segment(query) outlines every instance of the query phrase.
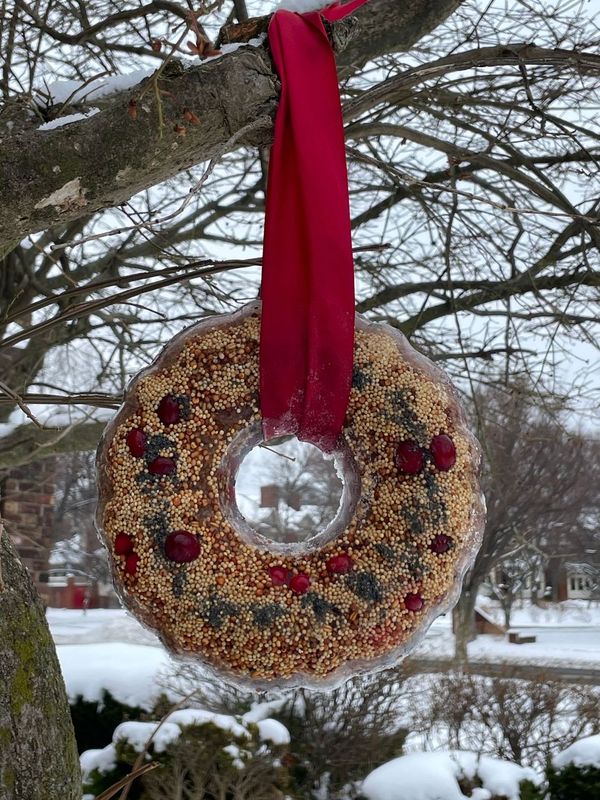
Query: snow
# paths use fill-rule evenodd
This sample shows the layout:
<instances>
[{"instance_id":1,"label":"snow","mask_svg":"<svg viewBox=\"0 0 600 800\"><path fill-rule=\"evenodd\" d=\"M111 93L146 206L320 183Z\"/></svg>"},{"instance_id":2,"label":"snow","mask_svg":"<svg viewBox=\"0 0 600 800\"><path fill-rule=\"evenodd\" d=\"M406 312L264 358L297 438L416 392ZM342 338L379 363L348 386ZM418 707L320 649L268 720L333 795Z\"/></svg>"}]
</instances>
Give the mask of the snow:
<instances>
[{"instance_id":1,"label":"snow","mask_svg":"<svg viewBox=\"0 0 600 800\"><path fill-rule=\"evenodd\" d=\"M77 113L66 115L44 123L37 128L37 130L44 131L55 129L76 122L89 119L100 111L100 108L93 107L82 113Z\"/></svg>"},{"instance_id":2,"label":"snow","mask_svg":"<svg viewBox=\"0 0 600 800\"><path fill-rule=\"evenodd\" d=\"M181 729L178 725L165 721L161 724L153 722L127 721L116 726L113 735L113 745L124 740L130 744L136 752L141 753L151 744L155 752L163 752L169 744L179 738L181 734Z\"/></svg>"},{"instance_id":3,"label":"snow","mask_svg":"<svg viewBox=\"0 0 600 800\"><path fill-rule=\"evenodd\" d=\"M285 726L280 722L274 719L261 720L256 723L258 727L261 740L268 741L277 746L281 746L289 744L291 740L289 732Z\"/></svg>"},{"instance_id":4,"label":"snow","mask_svg":"<svg viewBox=\"0 0 600 800\"><path fill-rule=\"evenodd\" d=\"M80 763L83 781L86 782L89 776L94 769L101 773L108 773L116 767L116 749L112 743L101 749L91 749L84 752L80 755Z\"/></svg>"},{"instance_id":5,"label":"snow","mask_svg":"<svg viewBox=\"0 0 600 800\"><path fill-rule=\"evenodd\" d=\"M228 753L232 757L233 761L233 766L237 769L243 769L244 763L240 756L242 753L238 746L231 744L223 747L223 751Z\"/></svg>"},{"instance_id":6,"label":"snow","mask_svg":"<svg viewBox=\"0 0 600 800\"><path fill-rule=\"evenodd\" d=\"M87 102L123 90L129 89L154 73L155 68L138 70L123 74L95 78L86 82L72 80L58 81L47 84L36 92L38 102L48 102L53 105L69 102L69 104Z\"/></svg>"},{"instance_id":7,"label":"snow","mask_svg":"<svg viewBox=\"0 0 600 800\"><path fill-rule=\"evenodd\" d=\"M48 609L47 616L57 648L68 694L72 701L78 694L90 701L100 701L104 689L108 690L119 702L151 710L163 692L175 703L182 694L166 692L165 685L175 686L176 680L166 677L173 674L176 663L169 655L157 638L138 623L133 616L121 609L93 609L84 613L78 610ZM576 626L548 625L535 629L539 640L533 645L511 645L500 637L480 636L468 646L471 661L496 661L562 665L566 667L596 665L600 659L600 637L589 623ZM286 699L279 698L268 702L255 702L247 713L238 719L198 709L182 709L173 713L167 721L181 726L196 721L211 721L236 735L246 736L246 726L251 723L267 723L259 726L260 738L275 745L288 743L290 734L273 717ZM452 655L454 644L449 615L435 621L415 655L433 660L447 658ZM576 606L562 615L554 611L555 616L562 616L569 622L584 609ZM593 620L597 616L597 605L588 609ZM424 743L419 741L414 743L421 749ZM186 684L184 694L190 689Z\"/></svg>"},{"instance_id":8,"label":"snow","mask_svg":"<svg viewBox=\"0 0 600 800\"><path fill-rule=\"evenodd\" d=\"M600 734L596 734L588 737L583 738L575 742L563 751L555 756L552 761L554 767L559 770L567 766L572 764L578 767L584 767L588 766L600 769Z\"/></svg>"},{"instance_id":9,"label":"snow","mask_svg":"<svg viewBox=\"0 0 600 800\"><path fill-rule=\"evenodd\" d=\"M211 723L238 738L250 738L250 734L245 725L251 722L257 724L260 740L269 741L276 745L284 745L290 743L290 735L286 727L275 719L262 719L258 720L248 719L248 714L242 717L241 722L232 716L195 708L187 708L174 711L166 718L166 722L176 724L181 727Z\"/></svg>"},{"instance_id":10,"label":"snow","mask_svg":"<svg viewBox=\"0 0 600 800\"><path fill-rule=\"evenodd\" d=\"M237 738L250 738L248 730L233 717L228 715L215 713L202 709L187 708L174 711L166 718L166 723L174 723L180 726L199 725L211 723L225 731L229 732Z\"/></svg>"},{"instance_id":11,"label":"snow","mask_svg":"<svg viewBox=\"0 0 600 800\"><path fill-rule=\"evenodd\" d=\"M18 428L19 422L4 422L0 424L0 438L5 438L12 434Z\"/></svg>"},{"instance_id":12,"label":"snow","mask_svg":"<svg viewBox=\"0 0 600 800\"><path fill-rule=\"evenodd\" d=\"M256 723L267 718L271 713L279 711L286 701L286 697L266 702L256 702L251 705L251 709L242 716L242 720L245 724L250 723Z\"/></svg>"},{"instance_id":13,"label":"snow","mask_svg":"<svg viewBox=\"0 0 600 800\"><path fill-rule=\"evenodd\" d=\"M151 709L165 689L160 686L161 676L173 670L173 663L166 652L161 648L142 645L103 642L99 644L59 645L57 651L69 698L72 702L80 694L87 702L100 701L104 689L108 690L119 702L132 706L139 706L147 710Z\"/></svg>"},{"instance_id":14,"label":"snow","mask_svg":"<svg viewBox=\"0 0 600 800\"><path fill-rule=\"evenodd\" d=\"M66 80L50 82L37 90L36 95L37 102L41 105L52 105L82 103L87 103L102 97L132 88L156 72L155 67L110 76L98 77L84 82L75 80ZM227 44L223 45L219 55L204 59L202 63L208 62L225 54L233 52L242 47L258 47L263 45L266 38L262 33L259 37L255 37L246 42ZM38 129L49 130L47 126L56 127L85 117L85 115L72 114L70 119L66 116L43 125ZM319 7L315 2L313 8ZM98 109L92 110L95 114ZM331 4L328 2L321 5Z\"/></svg>"},{"instance_id":15,"label":"snow","mask_svg":"<svg viewBox=\"0 0 600 800\"><path fill-rule=\"evenodd\" d=\"M287 10L300 13L308 12L324 8L332 4L333 0L281 0L278 7L278 10Z\"/></svg>"},{"instance_id":16,"label":"snow","mask_svg":"<svg viewBox=\"0 0 600 800\"><path fill-rule=\"evenodd\" d=\"M100 700L104 687L120 702L151 709L164 689L160 685L166 675L172 673L176 664L156 637L123 609L96 609L83 611L49 608L47 617L58 652L69 697L73 699L79 694L89 701ZM536 644L522 645L509 644L505 639L488 635L480 636L469 644L469 657L473 662L484 661L564 666L592 666L600 662L600 627L584 622L577 625L553 625L549 623L535 629ZM454 647L450 615L436 619L413 656L435 660L452 658ZM280 699L267 703L258 701L242 718L242 724L264 720L275 713L284 701ZM588 613L594 622L598 617L598 604L588 608L588 603L582 603L561 614L557 611L548 609L548 621L554 617L566 619L570 623L581 613Z\"/></svg>"},{"instance_id":17,"label":"snow","mask_svg":"<svg viewBox=\"0 0 600 800\"><path fill-rule=\"evenodd\" d=\"M229 43L221 45L219 51L216 55L203 59L202 63L207 63L228 54L235 52L243 47L259 47L263 45L266 40L266 34L261 34L260 36L252 38L245 42Z\"/></svg>"},{"instance_id":18,"label":"snow","mask_svg":"<svg viewBox=\"0 0 600 800\"><path fill-rule=\"evenodd\" d=\"M483 786L474 790L470 796L471 800L487 800L494 795L499 795L511 800L519 800L519 782L528 779L538 786L543 779L534 770L509 762L464 751L447 751L409 754L390 761L371 772L363 782L361 791L370 800L465 800L457 781L462 777L471 779L477 775Z\"/></svg>"}]
</instances>

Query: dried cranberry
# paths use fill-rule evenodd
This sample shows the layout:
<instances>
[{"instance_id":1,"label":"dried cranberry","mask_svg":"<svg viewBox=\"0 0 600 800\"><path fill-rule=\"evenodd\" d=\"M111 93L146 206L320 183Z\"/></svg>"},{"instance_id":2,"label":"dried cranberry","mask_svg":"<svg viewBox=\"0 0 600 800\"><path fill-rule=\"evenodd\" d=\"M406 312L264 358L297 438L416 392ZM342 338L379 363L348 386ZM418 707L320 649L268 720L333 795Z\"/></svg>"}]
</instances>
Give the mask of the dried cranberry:
<instances>
[{"instance_id":1,"label":"dried cranberry","mask_svg":"<svg viewBox=\"0 0 600 800\"><path fill-rule=\"evenodd\" d=\"M351 557L344 553L330 557L327 561L326 564L327 571L331 574L346 574L352 569L353 563Z\"/></svg>"},{"instance_id":2,"label":"dried cranberry","mask_svg":"<svg viewBox=\"0 0 600 800\"><path fill-rule=\"evenodd\" d=\"M197 536L187 531L179 530L171 533L165 538L164 549L166 557L170 560L179 563L187 563L195 560L199 556L200 550L200 543Z\"/></svg>"},{"instance_id":3,"label":"dried cranberry","mask_svg":"<svg viewBox=\"0 0 600 800\"><path fill-rule=\"evenodd\" d=\"M284 585L288 583L289 577L289 571L281 566L276 566L269 568L269 574L273 585L278 586Z\"/></svg>"},{"instance_id":4,"label":"dried cranberry","mask_svg":"<svg viewBox=\"0 0 600 800\"><path fill-rule=\"evenodd\" d=\"M410 593L406 595L404 600L404 604L407 610L414 612L418 611L422 609L424 605L423 598L418 594Z\"/></svg>"},{"instance_id":5,"label":"dried cranberry","mask_svg":"<svg viewBox=\"0 0 600 800\"><path fill-rule=\"evenodd\" d=\"M119 533L115 538L114 543L114 550L115 554L120 556L130 553L133 549L134 544L131 536L127 534L123 533Z\"/></svg>"},{"instance_id":6,"label":"dried cranberry","mask_svg":"<svg viewBox=\"0 0 600 800\"><path fill-rule=\"evenodd\" d=\"M124 568L126 573L130 575L135 575L138 565L140 558L138 554L134 553L129 553L131 554L127 555Z\"/></svg>"},{"instance_id":7,"label":"dried cranberry","mask_svg":"<svg viewBox=\"0 0 600 800\"><path fill-rule=\"evenodd\" d=\"M146 435L142 429L134 428L127 433L126 442L132 456L136 457L140 457L144 455L146 440Z\"/></svg>"},{"instance_id":8,"label":"dried cranberry","mask_svg":"<svg viewBox=\"0 0 600 800\"><path fill-rule=\"evenodd\" d=\"M157 408L157 415L163 424L170 425L177 423L181 417L181 410L179 402L174 396L167 395L162 398Z\"/></svg>"},{"instance_id":9,"label":"dried cranberry","mask_svg":"<svg viewBox=\"0 0 600 800\"><path fill-rule=\"evenodd\" d=\"M311 583L310 578L307 574L303 573L298 573L292 577L289 583L290 588L297 594L303 594L307 592L309 588Z\"/></svg>"},{"instance_id":10,"label":"dried cranberry","mask_svg":"<svg viewBox=\"0 0 600 800\"><path fill-rule=\"evenodd\" d=\"M435 466L442 471L449 471L456 462L456 448L451 438L445 434L440 434L432 438L430 445L430 449Z\"/></svg>"},{"instance_id":11,"label":"dried cranberry","mask_svg":"<svg viewBox=\"0 0 600 800\"><path fill-rule=\"evenodd\" d=\"M447 535L441 534L437 534L432 541L429 546L431 551L437 554L441 554L446 552L450 549L451 545L451 539Z\"/></svg>"},{"instance_id":12,"label":"dried cranberry","mask_svg":"<svg viewBox=\"0 0 600 800\"><path fill-rule=\"evenodd\" d=\"M176 464L173 458L158 456L148 466L149 472L156 475L168 475L173 473L176 468Z\"/></svg>"},{"instance_id":13,"label":"dried cranberry","mask_svg":"<svg viewBox=\"0 0 600 800\"><path fill-rule=\"evenodd\" d=\"M399 443L396 452L396 465L399 471L408 474L418 474L423 468L425 460L425 455L423 450L414 440L406 440Z\"/></svg>"}]
</instances>

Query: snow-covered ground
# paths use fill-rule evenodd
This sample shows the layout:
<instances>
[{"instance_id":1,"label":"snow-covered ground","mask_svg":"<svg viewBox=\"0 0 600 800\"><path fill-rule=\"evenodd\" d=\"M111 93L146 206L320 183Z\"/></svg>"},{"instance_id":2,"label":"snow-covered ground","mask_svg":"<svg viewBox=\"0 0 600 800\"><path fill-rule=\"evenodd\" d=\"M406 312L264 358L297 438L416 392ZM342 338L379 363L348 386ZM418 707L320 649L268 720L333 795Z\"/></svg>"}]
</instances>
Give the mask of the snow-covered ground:
<instances>
[{"instance_id":1,"label":"snow-covered ground","mask_svg":"<svg viewBox=\"0 0 600 800\"><path fill-rule=\"evenodd\" d=\"M571 600L539 607L528 603L519 603L513 608L511 616L511 629L526 629L532 627L562 627L566 626L579 627L593 626L600 629L600 603L581 600ZM494 620L499 624L503 624L503 615L498 605L488 598L478 596L478 606Z\"/></svg>"},{"instance_id":2,"label":"snow-covered ground","mask_svg":"<svg viewBox=\"0 0 600 800\"><path fill-rule=\"evenodd\" d=\"M163 690L162 679L174 670L174 663L156 636L141 626L133 616L121 609L95 609L86 611L48 608L47 618L55 643L69 697L74 698L78 695L89 701L100 700L103 688L107 690L120 702L150 709Z\"/></svg>"},{"instance_id":3,"label":"snow-covered ground","mask_svg":"<svg viewBox=\"0 0 600 800\"><path fill-rule=\"evenodd\" d=\"M90 610L86 612L62 609L48 609L47 616L57 649L69 695L73 697L79 694L90 700L99 698L104 687L121 702L150 708L157 697L164 690L165 678L176 666L157 638L124 610ZM469 656L472 661L521 663L573 667L579 665L583 667L600 664L600 607L573 600L561 610L519 609L515 615L515 627L537 635L535 644L515 645L500 637L483 635L469 645ZM450 616L437 619L413 654L415 658L443 659L452 658L454 644Z\"/></svg>"},{"instance_id":4,"label":"snow-covered ground","mask_svg":"<svg viewBox=\"0 0 600 800\"><path fill-rule=\"evenodd\" d=\"M506 662L547 666L561 666L570 667L600 665L600 608L597 604L589 609L586 601L572 601L563 612L556 609L522 609L517 612L511 629L536 636L536 642L531 644L510 644L505 636L479 635L468 647L469 659L474 662ZM441 659L451 658L454 651L454 637L452 633L450 615L439 618L434 622L423 641L413 652L414 658Z\"/></svg>"}]
</instances>

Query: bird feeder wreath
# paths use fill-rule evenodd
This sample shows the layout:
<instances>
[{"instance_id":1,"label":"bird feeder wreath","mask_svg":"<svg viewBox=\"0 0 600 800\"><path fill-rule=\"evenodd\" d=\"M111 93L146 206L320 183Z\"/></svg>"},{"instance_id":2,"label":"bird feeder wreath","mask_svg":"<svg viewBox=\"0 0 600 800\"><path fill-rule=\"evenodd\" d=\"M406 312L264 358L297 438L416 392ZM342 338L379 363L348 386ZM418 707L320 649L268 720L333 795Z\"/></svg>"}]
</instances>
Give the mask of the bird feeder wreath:
<instances>
[{"instance_id":1,"label":"bird feeder wreath","mask_svg":"<svg viewBox=\"0 0 600 800\"><path fill-rule=\"evenodd\" d=\"M479 546L484 519L484 504L478 482L480 447L469 432L455 391L442 371L415 351L397 330L354 314L353 269L343 132L335 63L322 18L339 19L362 2L301 15L278 11L269 28L269 45L283 84L269 171L261 299L233 313L204 320L176 336L151 367L134 378L122 407L107 428L98 452L100 495L97 522L110 556L115 584L125 606L154 631L174 654L195 659L231 682L257 688L289 686L325 687L358 673L391 666L420 640L432 621L457 601L462 578ZM277 544L252 529L238 509L235 496L236 473L245 455L257 444L291 433L332 457L345 486L335 522L303 543Z\"/></svg>"}]
</instances>

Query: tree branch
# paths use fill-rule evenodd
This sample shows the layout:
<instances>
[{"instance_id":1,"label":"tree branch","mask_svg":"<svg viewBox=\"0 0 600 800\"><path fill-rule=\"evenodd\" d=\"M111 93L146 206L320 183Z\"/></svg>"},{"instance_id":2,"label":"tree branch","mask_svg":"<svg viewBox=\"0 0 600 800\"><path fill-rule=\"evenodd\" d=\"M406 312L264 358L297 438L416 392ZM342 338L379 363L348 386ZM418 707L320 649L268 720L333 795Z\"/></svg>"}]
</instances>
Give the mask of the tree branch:
<instances>
[{"instance_id":1,"label":"tree branch","mask_svg":"<svg viewBox=\"0 0 600 800\"><path fill-rule=\"evenodd\" d=\"M20 425L12 433L0 440L0 470L12 468L60 453L95 450L105 426L105 422L95 421L74 424L64 429L38 428L30 424Z\"/></svg>"},{"instance_id":2,"label":"tree branch","mask_svg":"<svg viewBox=\"0 0 600 800\"><path fill-rule=\"evenodd\" d=\"M11 126L0 126L0 202L4 211L0 223L0 245L66 221L123 203L136 193L171 177L191 166L242 146L266 146L270 141L278 94L278 83L265 47L243 47L238 51L178 73L166 69L157 82L157 91L147 91L136 107L137 115L127 115L129 99L135 99L143 85L132 91L109 98L98 114L58 129L43 131L20 129L11 118ZM338 57L339 69L346 74L377 55L409 48L456 9L463 0L417 0L400 8L396 0L373 0L357 13L356 37ZM182 117L185 108L199 116L200 125L186 125ZM184 125L187 135L177 135L174 126ZM165 118L164 128L158 121Z\"/></svg>"}]
</instances>

